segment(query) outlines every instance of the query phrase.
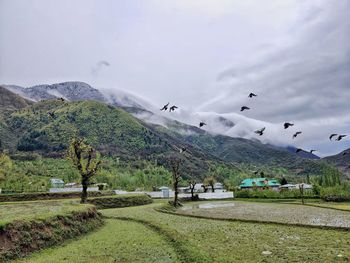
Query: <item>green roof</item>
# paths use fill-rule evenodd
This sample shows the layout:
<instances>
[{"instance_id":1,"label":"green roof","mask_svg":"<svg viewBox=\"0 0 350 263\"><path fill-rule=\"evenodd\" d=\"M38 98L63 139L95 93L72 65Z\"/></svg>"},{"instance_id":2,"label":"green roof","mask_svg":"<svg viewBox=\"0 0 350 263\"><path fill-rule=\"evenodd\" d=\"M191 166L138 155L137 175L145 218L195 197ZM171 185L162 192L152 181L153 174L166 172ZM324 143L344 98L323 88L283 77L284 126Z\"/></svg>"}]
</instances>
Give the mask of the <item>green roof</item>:
<instances>
[{"instance_id":1,"label":"green roof","mask_svg":"<svg viewBox=\"0 0 350 263\"><path fill-rule=\"evenodd\" d=\"M254 186L258 187L273 186L280 186L280 184L277 180L277 179L258 178L249 178L243 180L240 185L240 188L250 187L254 187Z\"/></svg>"}]
</instances>

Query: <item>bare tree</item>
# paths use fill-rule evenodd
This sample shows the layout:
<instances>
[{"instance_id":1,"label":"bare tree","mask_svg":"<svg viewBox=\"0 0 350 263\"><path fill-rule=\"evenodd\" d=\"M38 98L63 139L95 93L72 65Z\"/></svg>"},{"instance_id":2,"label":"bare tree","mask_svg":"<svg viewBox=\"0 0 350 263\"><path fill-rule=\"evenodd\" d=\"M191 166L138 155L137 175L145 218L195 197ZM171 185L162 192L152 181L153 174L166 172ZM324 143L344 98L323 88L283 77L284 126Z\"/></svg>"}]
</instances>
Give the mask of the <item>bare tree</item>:
<instances>
[{"instance_id":1,"label":"bare tree","mask_svg":"<svg viewBox=\"0 0 350 263\"><path fill-rule=\"evenodd\" d=\"M93 148L86 143L83 138L74 138L71 142L69 147L67 156L68 158L78 170L81 176L82 188L81 203L86 203L88 194L87 190L90 183L90 178L96 174L101 165L101 161L98 157Z\"/></svg>"},{"instance_id":2,"label":"bare tree","mask_svg":"<svg viewBox=\"0 0 350 263\"><path fill-rule=\"evenodd\" d=\"M180 171L179 172L182 161L183 160L176 156L172 156L169 160L169 162L172 172L172 177L174 192L174 198L173 205L174 207L181 206L180 202L178 200L178 185L181 178Z\"/></svg>"},{"instance_id":3,"label":"bare tree","mask_svg":"<svg viewBox=\"0 0 350 263\"><path fill-rule=\"evenodd\" d=\"M191 195L191 200L193 201L195 200L194 195L194 191L196 183L196 182L195 180L191 180L190 179L189 184Z\"/></svg>"}]
</instances>

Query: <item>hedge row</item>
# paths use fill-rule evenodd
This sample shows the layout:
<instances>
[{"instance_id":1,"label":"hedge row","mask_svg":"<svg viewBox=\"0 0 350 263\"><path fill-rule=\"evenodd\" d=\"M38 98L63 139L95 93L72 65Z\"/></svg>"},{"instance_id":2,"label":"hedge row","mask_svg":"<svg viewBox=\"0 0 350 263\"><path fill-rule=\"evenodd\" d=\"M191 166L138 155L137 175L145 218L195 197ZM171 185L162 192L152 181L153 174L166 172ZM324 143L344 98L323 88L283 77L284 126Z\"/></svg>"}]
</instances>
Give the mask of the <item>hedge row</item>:
<instances>
[{"instance_id":1,"label":"hedge row","mask_svg":"<svg viewBox=\"0 0 350 263\"><path fill-rule=\"evenodd\" d=\"M234 196L237 198L262 198L275 199L273 198L280 199L301 198L300 191L298 190L287 190L279 192L271 190L238 190L240 191L235 191ZM316 195L311 191L304 191L304 198L318 198L320 197Z\"/></svg>"},{"instance_id":2,"label":"hedge row","mask_svg":"<svg viewBox=\"0 0 350 263\"><path fill-rule=\"evenodd\" d=\"M142 205L149 204L153 202L153 200L150 196L143 194L138 194L136 195L123 195L110 197L106 197L90 198L88 200L89 203L93 204L99 209L116 208L125 207Z\"/></svg>"},{"instance_id":3,"label":"hedge row","mask_svg":"<svg viewBox=\"0 0 350 263\"><path fill-rule=\"evenodd\" d=\"M80 198L81 194L81 192L59 193L52 193L46 192L44 193L31 193L11 194L7 194L1 195L0 193L0 202L25 201L44 200L55 199L76 198ZM104 196L109 196L114 194L114 192L112 191L97 191L95 192L89 192L88 195L93 197Z\"/></svg>"},{"instance_id":4,"label":"hedge row","mask_svg":"<svg viewBox=\"0 0 350 263\"><path fill-rule=\"evenodd\" d=\"M3 226L0 230L0 262L23 257L31 252L35 251L58 244L67 239L73 238L95 229L103 224L101 216L94 207L83 211L76 211L66 215L60 215L47 219L24 221L14 221Z\"/></svg>"}]
</instances>

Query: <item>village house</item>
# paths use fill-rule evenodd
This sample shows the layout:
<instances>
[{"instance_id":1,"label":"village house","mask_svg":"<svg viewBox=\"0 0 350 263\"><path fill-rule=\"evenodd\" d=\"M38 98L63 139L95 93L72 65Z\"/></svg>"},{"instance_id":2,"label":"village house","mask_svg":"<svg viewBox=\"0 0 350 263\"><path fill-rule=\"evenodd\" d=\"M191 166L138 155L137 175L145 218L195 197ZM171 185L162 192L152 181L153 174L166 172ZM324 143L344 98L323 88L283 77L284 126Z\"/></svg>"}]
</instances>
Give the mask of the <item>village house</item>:
<instances>
[{"instance_id":1,"label":"village house","mask_svg":"<svg viewBox=\"0 0 350 263\"><path fill-rule=\"evenodd\" d=\"M262 190L271 189L269 190L279 191L280 184L277 179L259 178L246 178L248 179L244 179L239 186L240 189L245 190L243 189L250 190L258 189Z\"/></svg>"}]
</instances>

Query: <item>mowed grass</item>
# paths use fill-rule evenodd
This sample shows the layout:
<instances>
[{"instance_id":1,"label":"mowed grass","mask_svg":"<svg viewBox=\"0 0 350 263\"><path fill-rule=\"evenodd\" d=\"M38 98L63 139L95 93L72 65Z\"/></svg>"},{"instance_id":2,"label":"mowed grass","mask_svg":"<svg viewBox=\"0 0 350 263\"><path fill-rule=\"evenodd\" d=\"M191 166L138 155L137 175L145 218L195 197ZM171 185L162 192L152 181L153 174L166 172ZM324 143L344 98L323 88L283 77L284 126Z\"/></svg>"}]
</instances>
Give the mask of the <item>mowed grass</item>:
<instances>
[{"instance_id":1,"label":"mowed grass","mask_svg":"<svg viewBox=\"0 0 350 263\"><path fill-rule=\"evenodd\" d=\"M57 215L64 215L69 213L73 211L80 211L93 206L88 204L84 205L80 204L78 200L46 200L44 201L34 201L16 202L0 203L0 226L4 225L15 220L45 219L46 218Z\"/></svg>"},{"instance_id":2,"label":"mowed grass","mask_svg":"<svg viewBox=\"0 0 350 263\"><path fill-rule=\"evenodd\" d=\"M98 263L119 262L177 262L178 258L172 246L168 245L164 238L143 225L138 223L119 220L109 219L101 229L93 233L87 235L77 240L67 242L60 247L54 247L32 255L26 259L15 261L18 262L35 263L76 262L94 262Z\"/></svg>"},{"instance_id":3,"label":"mowed grass","mask_svg":"<svg viewBox=\"0 0 350 263\"><path fill-rule=\"evenodd\" d=\"M196 202L188 203L182 208L176 211L181 214L213 218L222 219L234 219L256 221L295 224L301 225L324 226L350 228L350 213L346 211L341 211L333 209L328 209L314 205L310 206L295 204L273 203L252 202L232 201L223 201L219 202ZM329 206L330 207L334 208L334 204Z\"/></svg>"},{"instance_id":4,"label":"mowed grass","mask_svg":"<svg viewBox=\"0 0 350 263\"><path fill-rule=\"evenodd\" d=\"M102 214L108 218L106 226L96 232L58 247L45 250L19 262L141 262L350 262L350 231L321 229L295 226L234 221L235 222L210 219L202 219L164 213L154 210L164 205L164 201L157 201L156 203L144 206L101 210Z\"/></svg>"}]
</instances>

